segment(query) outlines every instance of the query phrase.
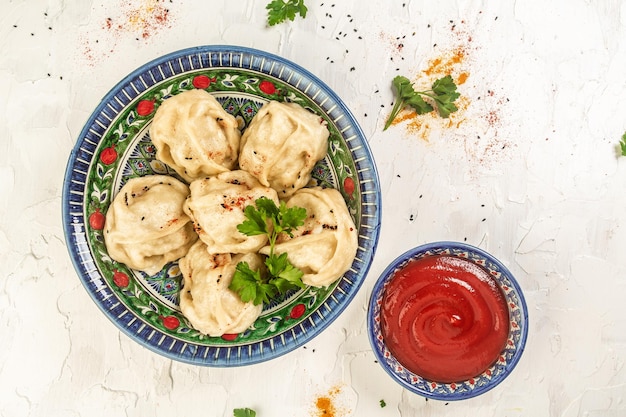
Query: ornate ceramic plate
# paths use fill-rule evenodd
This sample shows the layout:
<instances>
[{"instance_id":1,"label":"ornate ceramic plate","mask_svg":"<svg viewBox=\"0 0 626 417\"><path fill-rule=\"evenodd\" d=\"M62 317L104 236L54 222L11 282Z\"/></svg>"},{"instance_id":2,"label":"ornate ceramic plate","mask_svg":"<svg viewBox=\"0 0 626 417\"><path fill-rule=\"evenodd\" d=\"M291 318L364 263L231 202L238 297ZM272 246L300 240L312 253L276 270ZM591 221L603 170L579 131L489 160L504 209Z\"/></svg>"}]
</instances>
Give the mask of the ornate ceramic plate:
<instances>
[{"instance_id":1,"label":"ornate ceramic plate","mask_svg":"<svg viewBox=\"0 0 626 417\"><path fill-rule=\"evenodd\" d=\"M444 401L460 400L475 397L492 389L505 379L513 370L523 354L528 332L528 314L524 296L519 285L509 270L500 262L487 252L467 244L456 242L434 242L411 249L394 260L381 275L374 287L370 300L368 312L368 335L376 357L383 369L397 382L410 391L428 398ZM435 255L444 255L458 257L471 261L487 271L501 290L507 303L509 316L509 332L506 345L494 363L482 373L470 379L451 383L445 383L429 380L406 369L393 355L385 345L380 320L381 305L386 288L396 272L412 260Z\"/></svg>"},{"instance_id":2,"label":"ornate ceramic plate","mask_svg":"<svg viewBox=\"0 0 626 417\"><path fill-rule=\"evenodd\" d=\"M297 348L316 336L337 318L357 293L369 269L377 243L380 223L380 193L377 173L368 145L360 128L348 109L331 89L306 70L280 57L256 50L229 46L206 46L181 50L152 61L127 76L108 93L86 123L70 156L66 172L63 196L63 219L67 243L74 266L86 290L104 313L119 329L144 346L169 358L198 365L225 367L252 364L271 359ZM153 277L131 269L109 258L103 238L104 215L114 196L129 178L153 174L175 175L174 171L155 157L156 150L149 137L149 127L155 111L164 100L184 90L204 89L214 95L228 112L235 115L243 130L261 106L270 100L297 102L328 121L330 136L327 157L315 166L313 176L318 185L340 189L359 231L359 248L351 268L329 288L308 288L290 294L264 307L263 313L249 329L239 334L209 337L195 330L181 313L178 304L181 276L177 261L169 264Z\"/></svg>"}]
</instances>

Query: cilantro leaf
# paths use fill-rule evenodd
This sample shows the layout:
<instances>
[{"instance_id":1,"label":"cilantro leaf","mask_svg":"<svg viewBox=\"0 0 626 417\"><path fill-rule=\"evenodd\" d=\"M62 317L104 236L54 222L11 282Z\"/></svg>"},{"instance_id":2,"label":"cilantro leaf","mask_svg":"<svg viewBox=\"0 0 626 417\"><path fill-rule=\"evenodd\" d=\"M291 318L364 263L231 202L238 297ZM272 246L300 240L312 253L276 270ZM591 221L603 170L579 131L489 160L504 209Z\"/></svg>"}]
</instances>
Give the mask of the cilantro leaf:
<instances>
[{"instance_id":1,"label":"cilantro leaf","mask_svg":"<svg viewBox=\"0 0 626 417\"><path fill-rule=\"evenodd\" d=\"M279 209L276 205L273 200L265 197L261 197L254 202L258 210L264 212L267 218L275 219L279 214ZM247 208L252 206L248 206Z\"/></svg>"},{"instance_id":2,"label":"cilantro leaf","mask_svg":"<svg viewBox=\"0 0 626 417\"><path fill-rule=\"evenodd\" d=\"M301 270L294 266L289 262L282 271L278 275L278 277L288 282L294 286L301 288L305 288L304 284L301 280L303 273Z\"/></svg>"},{"instance_id":3,"label":"cilantro leaf","mask_svg":"<svg viewBox=\"0 0 626 417\"><path fill-rule=\"evenodd\" d=\"M287 208L285 203L281 202L279 210L279 221L282 232L286 233L293 238L292 231L298 227L303 225L307 215L306 213L306 209L299 207L295 207Z\"/></svg>"},{"instance_id":4,"label":"cilantro leaf","mask_svg":"<svg viewBox=\"0 0 626 417\"><path fill-rule=\"evenodd\" d=\"M280 279L280 283L285 286L288 284L293 288L288 288L286 289L304 288L304 284L302 283L301 278L303 276L303 272L291 264L287 257L287 253L286 252L276 256L266 258L266 265L271 276L273 277L270 282L276 282ZM281 281L287 281L284 283Z\"/></svg>"},{"instance_id":5,"label":"cilantro leaf","mask_svg":"<svg viewBox=\"0 0 626 417\"><path fill-rule=\"evenodd\" d=\"M428 103L419 95L414 95L413 97L407 98L405 102L408 106L412 107L416 110L417 114L424 114L432 111L433 109L432 105Z\"/></svg>"},{"instance_id":6,"label":"cilantro leaf","mask_svg":"<svg viewBox=\"0 0 626 417\"><path fill-rule=\"evenodd\" d=\"M240 408L238 409L234 409L233 412L233 416L236 417L256 417L256 413L254 410L247 408Z\"/></svg>"},{"instance_id":7,"label":"cilantro leaf","mask_svg":"<svg viewBox=\"0 0 626 417\"><path fill-rule=\"evenodd\" d=\"M244 210L245 221L237 226L238 231L248 236L260 235L268 233L267 216L264 211L258 210L253 206L249 204ZM262 199L256 200L261 201Z\"/></svg>"},{"instance_id":8,"label":"cilantro leaf","mask_svg":"<svg viewBox=\"0 0 626 417\"><path fill-rule=\"evenodd\" d=\"M268 11L267 20L268 25L271 26L281 23L288 19L289 20L294 21L297 13L303 18L305 18L308 10L304 4L304 0L273 0L265 7Z\"/></svg>"},{"instance_id":9,"label":"cilantro leaf","mask_svg":"<svg viewBox=\"0 0 626 417\"><path fill-rule=\"evenodd\" d=\"M397 98L395 102L390 115L383 129L386 130L404 107L411 107L415 110L417 114L424 114L434 110L434 106L423 98L425 97L434 103L440 116L446 119L452 113L458 110L454 102L460 95L456 90L457 87L450 75L448 75L435 81L432 86L431 90L423 91L416 91L413 87L409 79L403 76L397 76L392 80L392 84L396 91Z\"/></svg>"},{"instance_id":10,"label":"cilantro leaf","mask_svg":"<svg viewBox=\"0 0 626 417\"><path fill-rule=\"evenodd\" d=\"M414 90L411 83L409 79L403 76L397 76L393 79L392 83L396 89L400 99L406 99L411 98L414 94Z\"/></svg>"},{"instance_id":11,"label":"cilantro leaf","mask_svg":"<svg viewBox=\"0 0 626 417\"><path fill-rule=\"evenodd\" d=\"M457 86L455 84L450 74L445 77L438 79L433 83L432 87L432 91L438 96L449 95L453 93L457 94L454 99L458 98L458 93L456 93Z\"/></svg>"},{"instance_id":12,"label":"cilantro leaf","mask_svg":"<svg viewBox=\"0 0 626 417\"><path fill-rule=\"evenodd\" d=\"M268 257L265 262L265 263L268 268L269 274L272 276L278 276L283 269L289 264L287 257L287 253L284 253L278 256Z\"/></svg>"},{"instance_id":13,"label":"cilantro leaf","mask_svg":"<svg viewBox=\"0 0 626 417\"><path fill-rule=\"evenodd\" d=\"M437 105L438 111L441 117L445 118L449 117L450 113L454 112L458 110L454 102L460 95L456 90L457 87L449 74L446 76L433 82L432 90L435 95L433 98Z\"/></svg>"},{"instance_id":14,"label":"cilantro leaf","mask_svg":"<svg viewBox=\"0 0 626 417\"><path fill-rule=\"evenodd\" d=\"M252 270L247 262L239 262L236 267L232 280L229 286L230 289L238 294L243 302L248 302L252 301L256 305L266 302L274 295L274 289L265 282L259 270Z\"/></svg>"},{"instance_id":15,"label":"cilantro leaf","mask_svg":"<svg viewBox=\"0 0 626 417\"><path fill-rule=\"evenodd\" d=\"M241 262L237 264L229 289L237 293L243 302L252 302L256 305L263 303L268 303L275 297L288 291L306 287L301 279L303 272L289 262L287 252L277 255L273 252L278 234L285 233L291 236L294 229L302 225L307 216L306 209L299 207L287 207L283 201L278 207L271 199L261 197L255 201L255 205L249 205L244 210L245 220L237 226L239 231L248 236L267 234L271 252L264 262L267 269L267 274L252 270L247 262Z\"/></svg>"},{"instance_id":16,"label":"cilantro leaf","mask_svg":"<svg viewBox=\"0 0 626 417\"><path fill-rule=\"evenodd\" d=\"M622 156L626 156L626 134L625 132L622 136L620 143L621 153Z\"/></svg>"},{"instance_id":17,"label":"cilantro leaf","mask_svg":"<svg viewBox=\"0 0 626 417\"><path fill-rule=\"evenodd\" d=\"M300 288L301 287L295 285L291 282L287 280L280 278L274 278L271 283L279 292L279 293L283 294L291 290L295 290Z\"/></svg>"}]
</instances>

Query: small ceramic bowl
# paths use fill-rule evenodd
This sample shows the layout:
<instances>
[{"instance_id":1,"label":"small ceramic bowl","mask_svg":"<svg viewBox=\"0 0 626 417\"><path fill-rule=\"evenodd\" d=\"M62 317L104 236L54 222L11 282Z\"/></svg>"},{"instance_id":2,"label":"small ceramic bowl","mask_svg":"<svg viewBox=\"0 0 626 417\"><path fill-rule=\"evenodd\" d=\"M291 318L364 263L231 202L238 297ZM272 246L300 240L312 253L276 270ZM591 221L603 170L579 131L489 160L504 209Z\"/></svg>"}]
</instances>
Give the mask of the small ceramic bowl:
<instances>
[{"instance_id":1,"label":"small ceramic bowl","mask_svg":"<svg viewBox=\"0 0 626 417\"><path fill-rule=\"evenodd\" d=\"M512 274L504 265L491 255L480 249L466 244L454 242L435 242L416 247L406 252L393 261L385 270L375 284L369 303L368 318L368 332L371 345L378 361L385 371L397 382L409 391L428 398L445 401L468 399L484 393L492 389L505 379L513 370L523 353L528 331L528 321L527 308L521 289ZM436 255L446 255L470 261L487 271L500 290L507 304L509 320L508 337L504 348L487 369L471 378L454 382L443 382L427 379L411 371L398 361L387 347L381 328L381 308L386 289L397 271L405 267L410 261Z\"/></svg>"}]
</instances>

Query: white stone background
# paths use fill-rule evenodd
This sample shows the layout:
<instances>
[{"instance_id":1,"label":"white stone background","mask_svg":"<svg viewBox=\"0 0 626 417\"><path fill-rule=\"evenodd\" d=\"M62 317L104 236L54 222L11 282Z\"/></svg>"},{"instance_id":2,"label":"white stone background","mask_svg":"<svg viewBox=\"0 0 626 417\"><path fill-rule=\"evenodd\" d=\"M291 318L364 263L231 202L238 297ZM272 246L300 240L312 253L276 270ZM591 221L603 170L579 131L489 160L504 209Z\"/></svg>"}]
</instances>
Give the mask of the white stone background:
<instances>
[{"instance_id":1,"label":"white stone background","mask_svg":"<svg viewBox=\"0 0 626 417\"><path fill-rule=\"evenodd\" d=\"M306 0L310 10L306 18L267 28L264 0L222 2L215 0L128 1L0 0L0 42L0 416L231 416L233 408L252 407L259 416L316 416L315 399L332 391L337 416L507 416L614 417L626 415L626 323L623 300L626 293L626 157L619 156L618 143L626 128L626 3L619 0L562 0L546 1ZM178 49L207 44L230 44L252 47L280 55L308 69L336 91L352 111L365 132L379 170L382 194L382 228L375 260L356 298L331 326L305 346L286 355L258 365L230 369L198 367L175 362L148 351L123 334L100 312L80 283L69 257L62 228L61 197L66 161L82 127L103 96L130 71L155 58ZM493 390L477 398L447 404L413 395L391 380L375 362L366 334L366 307L372 286L389 261L412 246L438 240L465 240L494 254L515 274L525 294L530 316L530 331L525 354L510 377ZM399 73L425 85L432 81L423 72L432 61L462 47L466 56L450 71L470 75L458 89L466 100L451 126L431 115L422 116L422 128L410 128L407 121L381 131L393 100L392 78ZM132 12L145 19L158 7L169 8L167 21L152 27L145 37ZM116 30L106 28L106 18L124 27Z\"/></svg>"}]
</instances>

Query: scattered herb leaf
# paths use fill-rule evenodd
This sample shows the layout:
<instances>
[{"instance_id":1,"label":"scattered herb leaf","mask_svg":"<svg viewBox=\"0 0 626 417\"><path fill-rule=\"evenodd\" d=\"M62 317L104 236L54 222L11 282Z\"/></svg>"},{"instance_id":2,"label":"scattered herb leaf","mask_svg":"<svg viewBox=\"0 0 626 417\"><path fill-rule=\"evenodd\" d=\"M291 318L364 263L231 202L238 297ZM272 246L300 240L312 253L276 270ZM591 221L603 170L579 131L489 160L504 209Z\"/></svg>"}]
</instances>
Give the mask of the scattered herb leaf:
<instances>
[{"instance_id":1,"label":"scattered herb leaf","mask_svg":"<svg viewBox=\"0 0 626 417\"><path fill-rule=\"evenodd\" d=\"M622 136L620 143L621 153L622 156L626 156L626 134L625 132Z\"/></svg>"},{"instance_id":2,"label":"scattered herb leaf","mask_svg":"<svg viewBox=\"0 0 626 417\"><path fill-rule=\"evenodd\" d=\"M459 110L453 102L461 95L456 91L457 87L450 75L444 77L436 80L432 85L431 90L421 91L416 91L413 87L409 79L403 76L397 76L393 79L392 84L396 89L397 97L390 115L385 125L383 130L386 130L397 116L401 110L408 106L412 107L420 115L433 111L433 105L425 100L424 97L428 98L435 105L440 116L444 118L448 118L450 114Z\"/></svg>"},{"instance_id":3,"label":"scattered herb leaf","mask_svg":"<svg viewBox=\"0 0 626 417\"><path fill-rule=\"evenodd\" d=\"M266 234L269 241L270 253L265 262L267 269L267 274L251 269L248 263L244 262L238 263L229 288L238 294L243 302L251 301L256 305L263 303L268 303L275 297L293 289L306 287L301 279L303 272L291 264L285 252L277 256L274 252L277 237L283 232L292 237L294 229L304 224L307 215L306 209L299 207L287 208L283 200L278 207L271 199L261 197L255 201L255 205L249 205L244 210L245 220L237 226L238 230L245 235L250 236Z\"/></svg>"},{"instance_id":4,"label":"scattered herb leaf","mask_svg":"<svg viewBox=\"0 0 626 417\"><path fill-rule=\"evenodd\" d=\"M248 408L240 408L238 409L234 409L233 412L233 416L236 417L255 417L257 413L253 410Z\"/></svg>"},{"instance_id":5,"label":"scattered herb leaf","mask_svg":"<svg viewBox=\"0 0 626 417\"><path fill-rule=\"evenodd\" d=\"M385 403L384 399L381 399L379 403L380 403L380 407L382 408L386 407L386 401Z\"/></svg>"},{"instance_id":6,"label":"scattered herb leaf","mask_svg":"<svg viewBox=\"0 0 626 417\"><path fill-rule=\"evenodd\" d=\"M288 19L294 21L296 14L298 14L303 18L305 18L308 10L304 3L304 0L273 0L265 7L268 11L267 22L269 26L272 26L283 22Z\"/></svg>"}]
</instances>

